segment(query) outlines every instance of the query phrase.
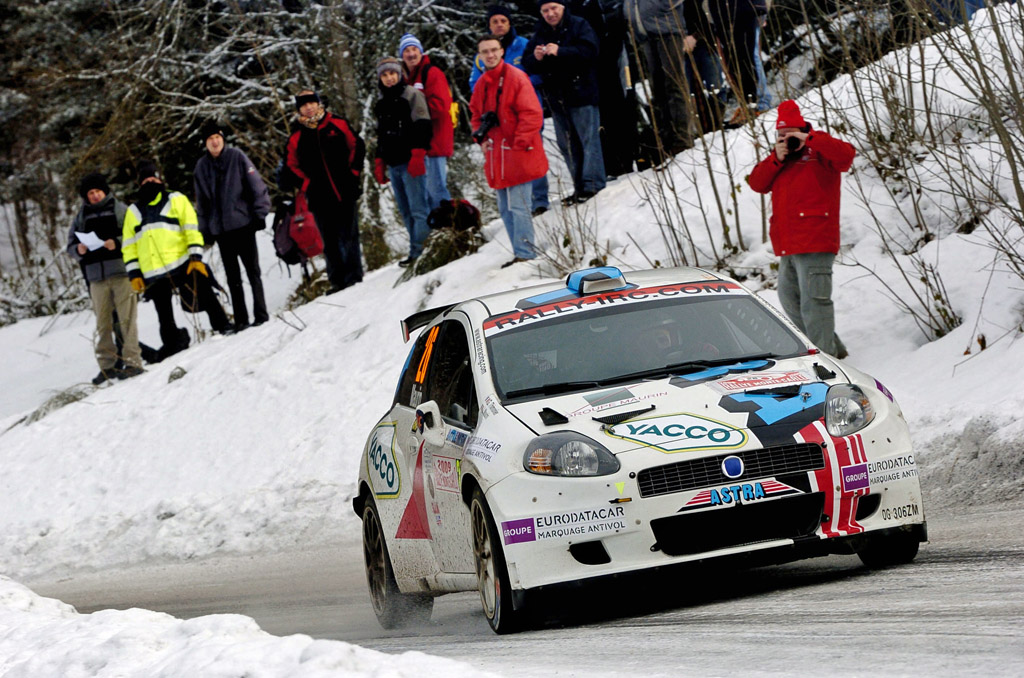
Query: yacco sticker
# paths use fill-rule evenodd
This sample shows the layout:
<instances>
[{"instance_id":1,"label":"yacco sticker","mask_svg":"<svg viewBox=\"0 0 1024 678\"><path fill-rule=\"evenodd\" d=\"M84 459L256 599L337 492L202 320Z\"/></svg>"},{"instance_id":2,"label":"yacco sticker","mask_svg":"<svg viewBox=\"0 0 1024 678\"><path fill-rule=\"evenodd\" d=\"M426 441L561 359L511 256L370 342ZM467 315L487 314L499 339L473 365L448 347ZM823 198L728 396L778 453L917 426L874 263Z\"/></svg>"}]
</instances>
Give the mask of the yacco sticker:
<instances>
[{"instance_id":1,"label":"yacco sticker","mask_svg":"<svg viewBox=\"0 0 1024 678\"><path fill-rule=\"evenodd\" d=\"M613 437L634 442L669 453L685 451L715 449L735 449L745 444L747 440L747 432L725 423L687 413L679 413L636 420L616 425L606 430L606 434Z\"/></svg>"},{"instance_id":2,"label":"yacco sticker","mask_svg":"<svg viewBox=\"0 0 1024 678\"><path fill-rule=\"evenodd\" d=\"M741 392L754 389L771 388L781 386L801 384L816 381L815 377L808 373L801 370L793 370L789 371L751 373L707 383L709 387L721 394Z\"/></svg>"},{"instance_id":3,"label":"yacco sticker","mask_svg":"<svg viewBox=\"0 0 1024 678\"><path fill-rule=\"evenodd\" d=\"M376 498L383 499L395 498L400 494L401 486L400 470L394 448L396 422L386 422L376 426L370 442L366 459L367 473Z\"/></svg>"},{"instance_id":4,"label":"yacco sticker","mask_svg":"<svg viewBox=\"0 0 1024 678\"><path fill-rule=\"evenodd\" d=\"M702 490L689 500L678 512L682 512L694 509L719 506L733 506L755 502L766 499L803 493L797 489L773 479L749 483L741 483Z\"/></svg>"},{"instance_id":5,"label":"yacco sticker","mask_svg":"<svg viewBox=\"0 0 1024 678\"><path fill-rule=\"evenodd\" d=\"M534 322L576 312L587 311L602 306L629 304L679 296L720 295L744 295L748 294L737 284L725 281L709 281L655 286L639 289L614 291L573 299L566 299L494 316L486 320L483 324L484 335L488 337L504 331Z\"/></svg>"},{"instance_id":6,"label":"yacco sticker","mask_svg":"<svg viewBox=\"0 0 1024 678\"><path fill-rule=\"evenodd\" d=\"M629 529L624 505L617 505L608 507L551 513L531 518L502 522L501 530L504 544L508 544L557 539L572 539L576 537L586 537L606 533L622 532Z\"/></svg>"},{"instance_id":7,"label":"yacco sticker","mask_svg":"<svg viewBox=\"0 0 1024 678\"><path fill-rule=\"evenodd\" d=\"M454 493L459 493L459 477L460 467L459 460L452 458L438 456L434 456L432 461L433 469L434 484L437 490Z\"/></svg>"},{"instance_id":8,"label":"yacco sticker","mask_svg":"<svg viewBox=\"0 0 1024 678\"><path fill-rule=\"evenodd\" d=\"M466 445L464 453L464 458L472 458L489 463L496 457L501 448L501 444L489 439L476 436L469 436Z\"/></svg>"},{"instance_id":9,"label":"yacco sticker","mask_svg":"<svg viewBox=\"0 0 1024 678\"><path fill-rule=\"evenodd\" d=\"M467 432L454 428L450 428L446 436L446 441L452 444L460 449L464 448L465 445L469 436Z\"/></svg>"},{"instance_id":10,"label":"yacco sticker","mask_svg":"<svg viewBox=\"0 0 1024 678\"><path fill-rule=\"evenodd\" d=\"M624 388L583 396L589 404L567 414L568 417L577 417L644 401L666 396L667 392L661 392L638 396Z\"/></svg>"}]
</instances>

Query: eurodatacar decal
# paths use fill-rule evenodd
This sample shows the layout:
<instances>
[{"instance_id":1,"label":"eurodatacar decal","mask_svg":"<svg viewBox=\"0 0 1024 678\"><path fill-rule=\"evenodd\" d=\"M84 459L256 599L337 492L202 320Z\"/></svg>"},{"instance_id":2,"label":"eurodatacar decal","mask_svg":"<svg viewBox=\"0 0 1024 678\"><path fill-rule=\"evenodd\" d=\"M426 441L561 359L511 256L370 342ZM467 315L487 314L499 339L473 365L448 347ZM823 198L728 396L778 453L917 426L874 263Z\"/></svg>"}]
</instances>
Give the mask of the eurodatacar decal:
<instances>
[{"instance_id":1,"label":"eurodatacar decal","mask_svg":"<svg viewBox=\"0 0 1024 678\"><path fill-rule=\"evenodd\" d=\"M846 466L841 468L842 486L843 491L848 492L875 487L918 476L918 472L913 454L905 454L877 461Z\"/></svg>"},{"instance_id":2,"label":"eurodatacar decal","mask_svg":"<svg viewBox=\"0 0 1024 678\"><path fill-rule=\"evenodd\" d=\"M742 430L721 422L691 414L681 413L636 420L626 423L616 425L605 431L607 435L634 442L669 453L685 451L717 449L734 449L743 446L747 440L747 434Z\"/></svg>"},{"instance_id":3,"label":"eurodatacar decal","mask_svg":"<svg viewBox=\"0 0 1024 678\"><path fill-rule=\"evenodd\" d=\"M530 518L502 522L501 529L504 545L510 544L557 539L573 541L577 538L589 538L596 535L626 531L629 527L624 506L618 505L609 507L552 513Z\"/></svg>"}]
</instances>

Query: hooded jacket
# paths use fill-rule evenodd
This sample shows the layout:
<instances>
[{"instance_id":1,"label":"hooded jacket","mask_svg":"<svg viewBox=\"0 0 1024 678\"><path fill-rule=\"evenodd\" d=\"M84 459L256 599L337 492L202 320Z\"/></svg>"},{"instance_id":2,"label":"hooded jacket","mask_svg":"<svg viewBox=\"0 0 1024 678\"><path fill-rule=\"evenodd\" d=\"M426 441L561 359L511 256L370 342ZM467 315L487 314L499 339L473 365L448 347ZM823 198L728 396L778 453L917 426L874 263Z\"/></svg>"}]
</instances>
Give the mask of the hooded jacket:
<instances>
[{"instance_id":1,"label":"hooded jacket","mask_svg":"<svg viewBox=\"0 0 1024 678\"><path fill-rule=\"evenodd\" d=\"M68 254L80 263L87 282L96 282L126 274L121 247L123 231L121 227L128 207L108 193L104 199L95 205L85 202L73 219L68 235L67 244ZM80 241L75 232L86 233L93 232L101 240L114 240L116 246L113 251L102 247L82 255L77 254Z\"/></svg>"},{"instance_id":2,"label":"hooded jacket","mask_svg":"<svg viewBox=\"0 0 1024 678\"><path fill-rule=\"evenodd\" d=\"M507 34L502 36L501 43L505 51L503 61L521 70L525 70L522 64L522 59L528 42L527 38L518 35L514 28L511 28ZM472 70L469 82L470 90L474 89L479 78L486 70L482 58L479 54L474 57ZM531 75L530 79L535 88L539 88L541 83L541 77Z\"/></svg>"},{"instance_id":3,"label":"hooded jacket","mask_svg":"<svg viewBox=\"0 0 1024 678\"><path fill-rule=\"evenodd\" d=\"M747 180L751 188L758 193L772 193L772 214L770 220L770 236L775 254L781 256L807 253L838 252L840 243L839 230L840 188L841 173L850 169L856 152L852 145L816 129L807 136L804 148L797 154L788 156L785 161L779 161L774 152L755 166Z\"/></svg>"},{"instance_id":4,"label":"hooded jacket","mask_svg":"<svg viewBox=\"0 0 1024 678\"><path fill-rule=\"evenodd\" d=\"M591 105L598 105L599 101L596 67L599 50L598 38L594 31L584 19L573 16L566 6L561 22L555 26L550 26L544 19L539 20L534 35L527 44L522 60L525 71L532 75L539 75L543 82L542 89L549 106L562 110L569 108ZM534 55L535 47L551 43L558 44L558 56L546 56L539 62Z\"/></svg>"},{"instance_id":5,"label":"hooded jacket","mask_svg":"<svg viewBox=\"0 0 1024 678\"><path fill-rule=\"evenodd\" d=\"M247 228L262 228L264 219L270 210L270 201L267 187L254 165L242 150L226 146L216 159L207 152L198 160L194 172L195 206L201 231L207 240L226 232Z\"/></svg>"},{"instance_id":6,"label":"hooded jacket","mask_svg":"<svg viewBox=\"0 0 1024 678\"><path fill-rule=\"evenodd\" d=\"M406 164L411 158L413 149L429 149L433 129L429 110L423 93L411 86L401 83L391 87L379 86L380 95L374 106L374 113L377 120L377 140L376 157L381 158L386 165L394 167Z\"/></svg>"},{"instance_id":7,"label":"hooded jacket","mask_svg":"<svg viewBox=\"0 0 1024 678\"><path fill-rule=\"evenodd\" d=\"M488 133L486 138L494 142L492 148L485 152L485 173L489 185L496 190L533 181L547 173L548 165L540 133L543 121L543 113L532 86L525 73L503 61L493 70L485 71L473 92L470 104L473 128L478 129L484 112L496 111L499 124Z\"/></svg>"},{"instance_id":8,"label":"hooded jacket","mask_svg":"<svg viewBox=\"0 0 1024 678\"><path fill-rule=\"evenodd\" d=\"M427 153L428 157L452 157L454 147L454 126L452 122L452 94L446 77L441 69L431 64L428 56L423 55L420 62L414 70L406 72L406 83L422 92L426 98L432 124L432 134L430 146Z\"/></svg>"}]
</instances>

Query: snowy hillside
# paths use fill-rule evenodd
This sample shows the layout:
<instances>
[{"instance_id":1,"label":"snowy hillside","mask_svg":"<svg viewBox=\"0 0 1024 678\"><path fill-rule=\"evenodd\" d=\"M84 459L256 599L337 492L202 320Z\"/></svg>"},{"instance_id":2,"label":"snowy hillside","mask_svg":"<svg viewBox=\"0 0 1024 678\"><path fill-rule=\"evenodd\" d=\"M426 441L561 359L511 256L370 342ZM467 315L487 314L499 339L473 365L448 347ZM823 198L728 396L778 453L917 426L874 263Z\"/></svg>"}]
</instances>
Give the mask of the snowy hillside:
<instances>
[{"instance_id":1,"label":"snowy hillside","mask_svg":"<svg viewBox=\"0 0 1024 678\"><path fill-rule=\"evenodd\" d=\"M83 570L221 555L281 551L327 545L358 533L359 523L351 508L359 456L367 433L391 403L395 382L409 348L402 340L398 321L415 311L483 294L532 284L557 275L551 261L499 269L511 251L500 221L484 228L489 242L479 253L397 286L401 270L394 265L368 274L362 283L234 336L210 338L134 379L100 389L31 423L25 418L54 391L86 381L96 372L90 349L91 313L28 321L0 329L0 463L0 572L20 581ZM837 329L851 352L848 362L880 379L901 403L914 437L927 507L1004 501L1024 496L1024 459L1018 449L1024 430L1022 311L1024 300L1021 279L996 262L984 232L958 233L938 188L925 217L936 236L913 255L941 266L946 292L963 323L938 340L928 341L913 319L893 302L891 291L903 285L872 216L898 222L899 200L883 210L864 197L893 194L861 156L844 183L842 229L844 248L834 274ZM720 218L710 204L694 205L723 190L699 148L679 156L669 171L623 177L581 208L552 211L535 221L549 260L562 259L561 233L586 223L595 245L607 249L608 263L629 271L672 260L659 223L668 217L643 202L644 191L674 181L685 204L698 263L709 266L723 249ZM761 198L742 184L726 218L737 218L747 250L727 260L733 270L751 276L744 282L772 303L770 246L761 243ZM774 136L775 111L759 118L757 134L744 129L705 138L717 169L745 174L767 151L765 140ZM799 101L808 120L822 121L821 100L855 112L850 77ZM931 71L943 87L931 95L967 115L979 105L937 64ZM294 282L275 266L269 242L261 241L271 302L280 306ZM154 310L140 305L141 340L156 342ZM256 643L257 631L227 619L228 631ZM920 51L927 63L940 64L933 46ZM156 626L182 624L153 616L142 621ZM1008 172L996 159L988 158L994 173ZM67 613L53 606L45 614L55 619ZM983 134L974 140L979 149L992 141ZM0 588L0 610L12 599ZM178 367L187 374L169 382Z\"/></svg>"}]
</instances>

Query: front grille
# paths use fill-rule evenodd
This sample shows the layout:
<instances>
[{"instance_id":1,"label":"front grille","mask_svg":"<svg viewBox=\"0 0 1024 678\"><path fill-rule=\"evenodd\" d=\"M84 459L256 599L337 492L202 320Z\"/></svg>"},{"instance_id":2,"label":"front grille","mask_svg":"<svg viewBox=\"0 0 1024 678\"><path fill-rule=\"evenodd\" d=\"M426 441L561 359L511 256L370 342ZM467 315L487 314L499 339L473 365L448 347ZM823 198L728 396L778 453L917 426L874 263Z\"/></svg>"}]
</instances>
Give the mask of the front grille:
<instances>
[{"instance_id":1,"label":"front grille","mask_svg":"<svg viewBox=\"0 0 1024 678\"><path fill-rule=\"evenodd\" d=\"M813 535L822 521L825 493L816 492L784 498L706 511L701 511L652 520L651 525L658 549L670 556L688 555L759 542L781 539L796 539Z\"/></svg>"},{"instance_id":2,"label":"front grille","mask_svg":"<svg viewBox=\"0 0 1024 678\"><path fill-rule=\"evenodd\" d=\"M756 479L810 471L823 468L825 463L823 446L816 443L796 443L788 445L743 451L711 457L683 461L642 470L637 477L640 495L645 498L700 488L731 483L737 480L726 477L721 469L722 461L729 456L741 457L744 465L743 479Z\"/></svg>"}]
</instances>

